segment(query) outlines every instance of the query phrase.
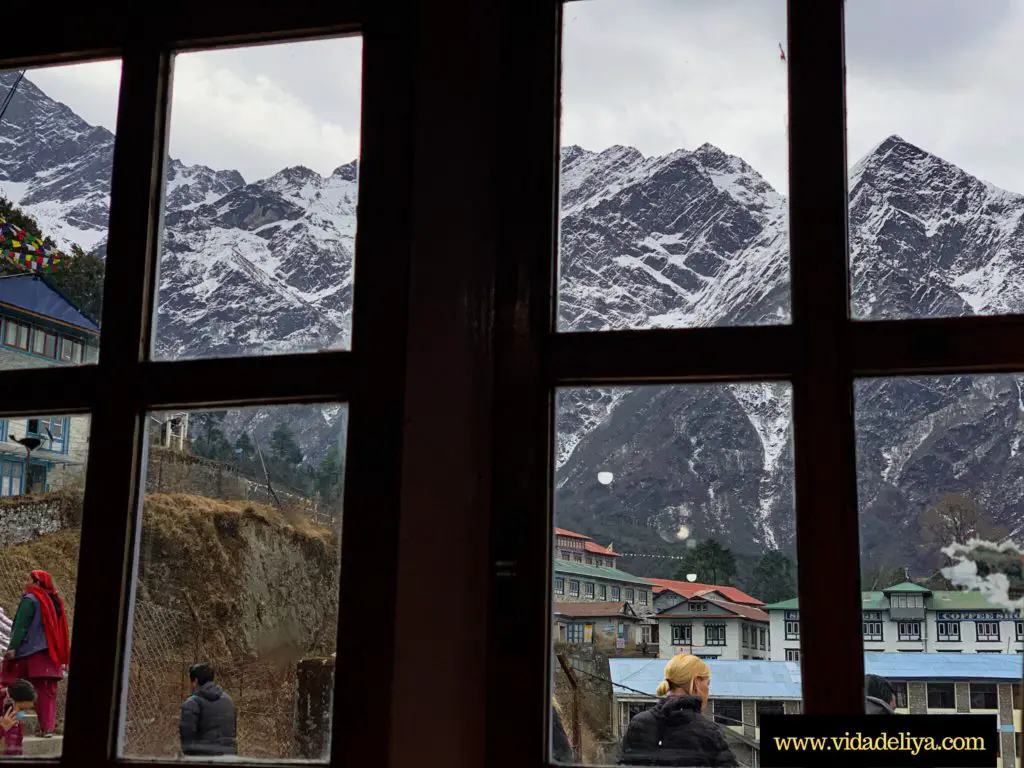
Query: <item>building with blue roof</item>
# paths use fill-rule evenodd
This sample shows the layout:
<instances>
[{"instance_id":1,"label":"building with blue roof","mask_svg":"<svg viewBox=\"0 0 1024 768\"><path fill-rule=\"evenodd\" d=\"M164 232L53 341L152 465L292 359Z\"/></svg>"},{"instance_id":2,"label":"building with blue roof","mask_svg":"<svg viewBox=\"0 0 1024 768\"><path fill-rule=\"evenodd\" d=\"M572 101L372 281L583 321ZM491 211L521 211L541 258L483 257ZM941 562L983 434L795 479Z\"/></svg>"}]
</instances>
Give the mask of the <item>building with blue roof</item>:
<instances>
[{"instance_id":1,"label":"building with blue roof","mask_svg":"<svg viewBox=\"0 0 1024 768\"><path fill-rule=\"evenodd\" d=\"M1015 654L966 654L865 652L865 672L886 678L895 688L898 714L996 714L1002 754L1010 756L1005 768L1021 764L1013 759L1021 726L1023 657ZM760 718L766 714L793 714L801 712L801 675L799 662L760 660L706 660L711 672L708 714L742 741L734 750L750 747L739 759L747 765L756 765ZM655 690L662 680L666 659L609 658L613 704L613 732L619 740L632 717L655 702Z\"/></svg>"},{"instance_id":2,"label":"building with blue roof","mask_svg":"<svg viewBox=\"0 0 1024 768\"><path fill-rule=\"evenodd\" d=\"M4 370L93 363L98 359L99 326L41 276L34 273L0 276L0 370ZM0 497L57 490L82 482L88 448L89 416L48 415L0 419ZM31 458L26 447L31 447Z\"/></svg>"}]
</instances>

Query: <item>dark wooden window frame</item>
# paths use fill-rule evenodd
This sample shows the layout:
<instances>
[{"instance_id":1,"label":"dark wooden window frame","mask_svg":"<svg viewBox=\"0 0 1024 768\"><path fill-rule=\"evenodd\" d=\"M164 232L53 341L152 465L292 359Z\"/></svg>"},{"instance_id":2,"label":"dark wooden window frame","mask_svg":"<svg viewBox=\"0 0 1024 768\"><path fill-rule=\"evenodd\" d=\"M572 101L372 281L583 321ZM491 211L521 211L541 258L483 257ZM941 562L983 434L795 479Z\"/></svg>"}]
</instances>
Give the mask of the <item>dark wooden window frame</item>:
<instances>
[{"instance_id":1,"label":"dark wooden window frame","mask_svg":"<svg viewBox=\"0 0 1024 768\"><path fill-rule=\"evenodd\" d=\"M123 66L113 175L100 361L96 366L2 372L4 414L91 413L94 418L79 568L77 629L74 641L64 763L114 763L134 565L143 416L147 410L344 401L350 405L340 608L342 615L363 615L366 595L374 594L378 632L339 632L331 762L341 764L539 766L547 763L550 719L553 394L558 387L773 380L793 383L800 606L805 616L801 657L804 712L848 714L863 711L863 660L852 402L856 377L1024 371L1024 317L854 322L849 315L843 27L843 0L788 1L791 326L571 334L554 333L557 245L561 3L461 0L379 8L356 0L237 4L180 0L141 12L100 0L87 9L19 8L7 13L10 27L46 31L5 41L1 69L120 56ZM158 249L160 197L172 59L175 51L355 33L364 35L362 136L352 352L157 363L148 359ZM445 585L449 635L423 636L436 611L422 591L422 573ZM453 672L423 686L425 667Z\"/></svg>"},{"instance_id":2,"label":"dark wooden window frame","mask_svg":"<svg viewBox=\"0 0 1024 768\"><path fill-rule=\"evenodd\" d=\"M126 651L129 645L145 415L149 410L223 408L267 404L345 402L351 406L347 441L360 447L349 451L342 558L347 568L339 587L341 616L363 614L368 594L385 606L395 603L401 477L407 306L403 300L389 306L373 296L407 295L409 280L413 144L413 25L364 8L360 2L315 3L298 1L287 5L253 2L243 10L233 3L170 2L142 13L105 2L86 10L13 9L7 21L19 28L52 31L28 36L0 52L0 70L117 57L122 65L111 187L110 217L99 363L91 366L4 371L0 376L4 414L14 416L36 413L89 413L93 417L79 560L75 626L62 763L113 766L117 761ZM363 35L360 176L352 351L155 363L149 354L161 228L162 181L174 53L190 50L356 34ZM336 670L332 763L387 763L390 723L378 715L390 706L389 684L371 664L339 664ZM384 610L372 634L339 631L338 658L393 657L394 616ZM340 693L358 689L362 704Z\"/></svg>"},{"instance_id":3,"label":"dark wooden window frame","mask_svg":"<svg viewBox=\"0 0 1024 768\"><path fill-rule=\"evenodd\" d=\"M537 673L553 669L540 595L548 595L546 570L551 557L553 396L559 387L789 380L793 389L798 588L802 616L801 655L803 711L812 714L855 714L863 711L864 675L853 399L854 381L859 378L962 373L997 373L1024 370L1024 316L858 322L850 316L844 28L844 0L810 3L788 0L790 281L792 324L774 327L732 327L555 334L558 200L557 192L559 93L555 72L560 71L559 13L536 12L533 27L517 29L533 52L508 79L507 92L533 119L530 129L512 120L518 143L531 151L517 156L528 176L516 188L521 216L526 192L534 194L522 219L530 223L501 267L512 273L498 278L496 429L501 436L494 476L491 680L509 683L494 693L487 714L494 717L489 756L502 764L537 765L546 753L538 733L549 733L542 704L549 695L547 679ZM499 737L503 724L515 719L530 726L511 750ZM547 509L547 515L519 515L521 509ZM520 640L514 649L499 639L508 635ZM837 647L834 637L849 639Z\"/></svg>"}]
</instances>

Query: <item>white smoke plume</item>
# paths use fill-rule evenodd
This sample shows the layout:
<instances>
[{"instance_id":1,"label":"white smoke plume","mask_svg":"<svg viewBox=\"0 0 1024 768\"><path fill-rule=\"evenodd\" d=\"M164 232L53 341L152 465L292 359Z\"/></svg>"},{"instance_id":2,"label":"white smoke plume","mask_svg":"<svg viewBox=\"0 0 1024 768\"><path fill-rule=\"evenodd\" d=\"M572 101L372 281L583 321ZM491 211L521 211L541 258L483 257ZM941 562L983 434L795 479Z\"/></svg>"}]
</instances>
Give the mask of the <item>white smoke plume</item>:
<instances>
[{"instance_id":1,"label":"white smoke plume","mask_svg":"<svg viewBox=\"0 0 1024 768\"><path fill-rule=\"evenodd\" d=\"M983 577L979 576L977 563L968 558L978 550L1003 554L1012 554L1024 560L1024 551L1017 544L1010 540L995 542L972 538L964 544L956 543L942 549L942 552L953 560L953 564L942 569L943 575L952 582L955 587L969 591L980 591L990 604L1010 610L1017 610L1024 607L1024 599L1013 600L1010 595L1010 582L1005 573L992 572Z\"/></svg>"}]
</instances>

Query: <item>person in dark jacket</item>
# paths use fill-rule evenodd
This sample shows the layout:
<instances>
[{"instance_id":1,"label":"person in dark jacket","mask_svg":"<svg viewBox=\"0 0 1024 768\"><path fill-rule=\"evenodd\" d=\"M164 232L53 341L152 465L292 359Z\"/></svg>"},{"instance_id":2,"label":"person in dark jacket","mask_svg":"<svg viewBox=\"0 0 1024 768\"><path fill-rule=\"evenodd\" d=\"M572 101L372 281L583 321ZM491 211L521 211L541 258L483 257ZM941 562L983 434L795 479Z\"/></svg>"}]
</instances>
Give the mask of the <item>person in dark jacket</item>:
<instances>
[{"instance_id":1,"label":"person in dark jacket","mask_svg":"<svg viewBox=\"0 0 1024 768\"><path fill-rule=\"evenodd\" d=\"M886 679L876 675L866 675L865 680L866 701L865 710L868 715L895 715L896 697L894 689Z\"/></svg>"},{"instance_id":2,"label":"person in dark jacket","mask_svg":"<svg viewBox=\"0 0 1024 768\"><path fill-rule=\"evenodd\" d=\"M737 760L726 743L721 727L701 714L707 703L710 686L710 669L704 661L690 654L679 654L669 661L664 670L665 677L655 693L662 698L655 706L632 717L623 740L620 764L658 766L738 766Z\"/></svg>"},{"instance_id":3,"label":"person in dark jacket","mask_svg":"<svg viewBox=\"0 0 1024 768\"><path fill-rule=\"evenodd\" d=\"M216 756L237 754L236 731L236 709L233 700L214 681L214 670L209 663L201 663L192 666L188 672L193 688L193 693L182 706L179 728L182 753L186 755Z\"/></svg>"},{"instance_id":4,"label":"person in dark jacket","mask_svg":"<svg viewBox=\"0 0 1024 768\"><path fill-rule=\"evenodd\" d=\"M560 763L571 764L575 762L575 756L564 726L560 707L556 699L552 698L552 741L551 748L553 760Z\"/></svg>"}]
</instances>

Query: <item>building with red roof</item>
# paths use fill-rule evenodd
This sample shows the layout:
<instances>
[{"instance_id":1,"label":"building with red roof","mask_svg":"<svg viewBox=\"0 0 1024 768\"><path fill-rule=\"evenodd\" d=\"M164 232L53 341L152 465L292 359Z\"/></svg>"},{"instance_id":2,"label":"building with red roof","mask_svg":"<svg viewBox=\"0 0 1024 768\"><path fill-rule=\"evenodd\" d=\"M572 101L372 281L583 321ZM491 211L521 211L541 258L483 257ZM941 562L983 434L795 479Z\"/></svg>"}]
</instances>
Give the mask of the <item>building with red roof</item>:
<instances>
[{"instance_id":1,"label":"building with red roof","mask_svg":"<svg viewBox=\"0 0 1024 768\"><path fill-rule=\"evenodd\" d=\"M605 547L600 545L590 537L575 532L560 528L555 528L555 544L556 558L568 561L609 568L616 568L616 559L621 555L614 551L612 543Z\"/></svg>"},{"instance_id":2,"label":"building with red roof","mask_svg":"<svg viewBox=\"0 0 1024 768\"><path fill-rule=\"evenodd\" d=\"M665 579L648 578L644 580L651 584L657 600L657 595L667 590L682 598L693 597L711 591L719 593L723 598L735 603L756 606L763 605L763 602L749 595L734 587Z\"/></svg>"}]
</instances>

